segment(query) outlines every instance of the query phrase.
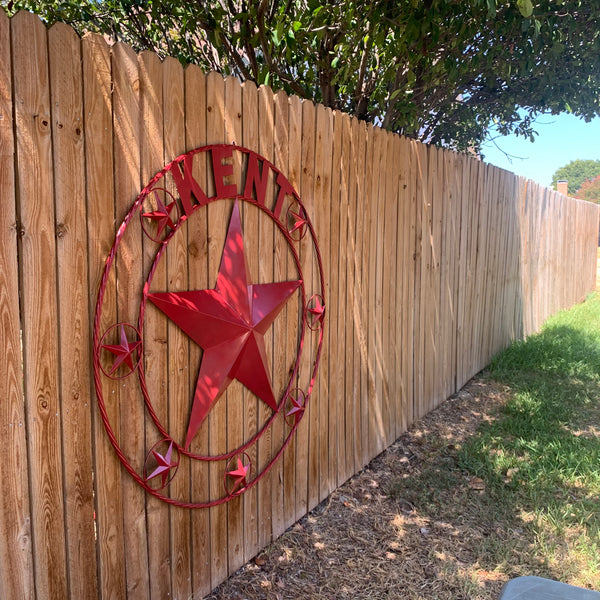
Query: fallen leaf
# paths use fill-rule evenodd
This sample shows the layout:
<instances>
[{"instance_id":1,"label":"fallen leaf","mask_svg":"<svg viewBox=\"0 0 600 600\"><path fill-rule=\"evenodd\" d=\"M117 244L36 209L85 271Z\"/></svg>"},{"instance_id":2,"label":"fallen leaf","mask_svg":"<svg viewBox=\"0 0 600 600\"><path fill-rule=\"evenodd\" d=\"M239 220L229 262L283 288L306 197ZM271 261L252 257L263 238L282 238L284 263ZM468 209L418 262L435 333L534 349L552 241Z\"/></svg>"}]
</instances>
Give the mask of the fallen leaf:
<instances>
[{"instance_id":1,"label":"fallen leaf","mask_svg":"<svg viewBox=\"0 0 600 600\"><path fill-rule=\"evenodd\" d=\"M473 490L479 491L483 491L485 488L485 483L481 478L475 477L468 482L468 487Z\"/></svg>"}]
</instances>

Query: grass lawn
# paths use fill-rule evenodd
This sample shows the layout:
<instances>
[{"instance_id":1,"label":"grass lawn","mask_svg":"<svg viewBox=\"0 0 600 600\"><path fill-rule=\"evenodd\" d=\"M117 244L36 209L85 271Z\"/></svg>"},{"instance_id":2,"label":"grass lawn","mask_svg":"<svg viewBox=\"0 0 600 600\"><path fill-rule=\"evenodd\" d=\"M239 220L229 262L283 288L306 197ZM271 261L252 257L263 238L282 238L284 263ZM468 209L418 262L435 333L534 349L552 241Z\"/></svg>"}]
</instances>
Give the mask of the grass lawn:
<instances>
[{"instance_id":1,"label":"grass lawn","mask_svg":"<svg viewBox=\"0 0 600 600\"><path fill-rule=\"evenodd\" d=\"M479 432L465 443L458 457L460 467L476 475L485 481L500 526L521 522L528 533L526 551L536 570L541 569L554 578L600 589L600 300L596 294L583 304L556 316L546 323L541 333L516 344L498 356L490 366L487 376L510 388L510 397L497 419L482 426ZM495 539L481 556L492 568L502 567L504 561L511 561L512 539Z\"/></svg>"}]
</instances>

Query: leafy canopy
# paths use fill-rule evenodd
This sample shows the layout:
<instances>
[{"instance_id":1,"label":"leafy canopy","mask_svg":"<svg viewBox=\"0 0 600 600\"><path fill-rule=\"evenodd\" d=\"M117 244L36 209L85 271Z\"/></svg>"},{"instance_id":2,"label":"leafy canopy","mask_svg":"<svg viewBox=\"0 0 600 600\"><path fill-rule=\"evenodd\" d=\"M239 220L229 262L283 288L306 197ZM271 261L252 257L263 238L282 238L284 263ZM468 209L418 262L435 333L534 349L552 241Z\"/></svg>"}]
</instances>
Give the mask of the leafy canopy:
<instances>
[{"instance_id":1,"label":"leafy canopy","mask_svg":"<svg viewBox=\"0 0 600 600\"><path fill-rule=\"evenodd\" d=\"M579 189L581 188L585 181L593 179L600 174L600 160L584 160L578 159L570 162L557 170L552 177L552 187L556 190L556 185L559 180L566 180L568 183L568 189L569 195L574 196Z\"/></svg>"},{"instance_id":2,"label":"leafy canopy","mask_svg":"<svg viewBox=\"0 0 600 600\"><path fill-rule=\"evenodd\" d=\"M0 0L12 12L22 8L38 13L49 23L65 21L81 32L96 31L130 44L137 50L146 49L215 70L311 99L413 138L458 149L478 150L491 124L502 135L514 132L532 138L534 118L541 112L572 112L588 120L600 112L600 47L600 4L578 0L374 0L366 3L355 0L204 0L197 2L159 0Z\"/></svg>"},{"instance_id":3,"label":"leafy canopy","mask_svg":"<svg viewBox=\"0 0 600 600\"><path fill-rule=\"evenodd\" d=\"M595 178L584 181L580 188L576 193L575 197L584 200L597 203L600 203L600 175L597 175Z\"/></svg>"}]
</instances>

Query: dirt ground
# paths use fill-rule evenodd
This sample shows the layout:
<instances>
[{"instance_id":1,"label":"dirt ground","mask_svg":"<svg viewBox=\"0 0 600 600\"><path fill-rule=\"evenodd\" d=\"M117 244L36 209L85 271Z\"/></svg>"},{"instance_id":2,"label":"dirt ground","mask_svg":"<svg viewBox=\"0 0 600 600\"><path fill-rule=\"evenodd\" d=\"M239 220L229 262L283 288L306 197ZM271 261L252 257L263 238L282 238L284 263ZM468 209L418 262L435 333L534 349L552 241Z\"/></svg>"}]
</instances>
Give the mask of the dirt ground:
<instances>
[{"instance_id":1,"label":"dirt ground","mask_svg":"<svg viewBox=\"0 0 600 600\"><path fill-rule=\"evenodd\" d=\"M491 567L482 557L493 536L520 536L518 531L499 531L494 516L494 508L487 499L484 481L460 471L456 464L456 454L464 440L475 432L482 421L491 419L507 394L499 385L477 377L461 391L414 425L397 441L258 556L207 597L211 600L382 599L497 599L504 581L521 573ZM526 552L527 545L514 544L513 553Z\"/></svg>"}]
</instances>

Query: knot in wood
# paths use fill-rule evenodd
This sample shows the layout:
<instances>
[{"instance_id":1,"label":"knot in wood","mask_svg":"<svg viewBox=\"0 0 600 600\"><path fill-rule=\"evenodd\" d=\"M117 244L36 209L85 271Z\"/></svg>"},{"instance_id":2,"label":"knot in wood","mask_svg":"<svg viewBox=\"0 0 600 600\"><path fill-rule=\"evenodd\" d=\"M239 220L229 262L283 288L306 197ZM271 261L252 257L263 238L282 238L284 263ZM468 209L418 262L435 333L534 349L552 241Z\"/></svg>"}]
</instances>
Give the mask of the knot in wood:
<instances>
[{"instance_id":1,"label":"knot in wood","mask_svg":"<svg viewBox=\"0 0 600 600\"><path fill-rule=\"evenodd\" d=\"M67 228L65 224L61 223L58 223L56 227L56 235L58 238L62 238L66 235L67 231Z\"/></svg>"}]
</instances>

